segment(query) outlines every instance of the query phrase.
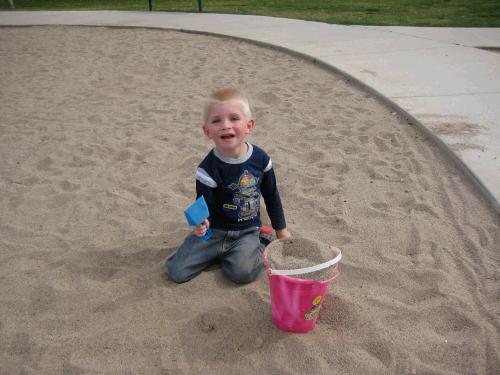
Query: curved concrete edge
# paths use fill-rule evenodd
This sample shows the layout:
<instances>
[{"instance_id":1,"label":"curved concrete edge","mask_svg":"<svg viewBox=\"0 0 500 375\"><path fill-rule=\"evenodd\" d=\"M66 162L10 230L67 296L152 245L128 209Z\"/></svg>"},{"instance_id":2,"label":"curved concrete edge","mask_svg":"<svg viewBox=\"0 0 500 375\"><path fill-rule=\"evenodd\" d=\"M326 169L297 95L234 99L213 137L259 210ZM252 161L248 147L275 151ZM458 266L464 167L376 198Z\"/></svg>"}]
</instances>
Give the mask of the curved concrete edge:
<instances>
[{"instance_id":1,"label":"curved concrete edge","mask_svg":"<svg viewBox=\"0 0 500 375\"><path fill-rule=\"evenodd\" d=\"M280 51L313 63L324 69L343 76L350 82L359 88L366 91L374 96L387 106L391 110L405 118L410 126L414 125L435 143L445 154L449 156L464 174L473 181L481 193L490 203L498 215L500 215L500 202L494 194L481 179L446 143L446 142L422 122L391 99L373 87L345 71L319 58L281 45L250 38L192 28L165 26L156 26L134 25L133 21L128 25L126 20L117 25L116 23L94 22L79 23L71 22L64 23L58 22L37 23L23 24L1 24L0 27L21 27L44 26L69 26L123 28L131 28L174 31L202 35L212 36L231 39L251 43L255 45ZM136 13L132 12L123 11L123 13Z\"/></svg>"}]
</instances>

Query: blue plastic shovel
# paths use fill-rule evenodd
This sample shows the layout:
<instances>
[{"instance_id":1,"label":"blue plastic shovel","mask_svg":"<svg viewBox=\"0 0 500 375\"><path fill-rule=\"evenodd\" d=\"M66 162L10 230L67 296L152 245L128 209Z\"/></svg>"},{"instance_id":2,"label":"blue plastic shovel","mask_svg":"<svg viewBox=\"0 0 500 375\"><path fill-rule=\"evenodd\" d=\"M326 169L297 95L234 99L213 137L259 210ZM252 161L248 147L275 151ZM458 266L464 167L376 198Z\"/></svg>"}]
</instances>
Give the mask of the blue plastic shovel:
<instances>
[{"instance_id":1,"label":"blue plastic shovel","mask_svg":"<svg viewBox=\"0 0 500 375\"><path fill-rule=\"evenodd\" d=\"M196 226L204 222L204 221L209 215L208 207L205 200L203 196L201 196L188 207L184 211L187 221L189 225ZM205 241L209 239L212 235L212 232L210 228L207 228L205 235L201 239Z\"/></svg>"}]
</instances>

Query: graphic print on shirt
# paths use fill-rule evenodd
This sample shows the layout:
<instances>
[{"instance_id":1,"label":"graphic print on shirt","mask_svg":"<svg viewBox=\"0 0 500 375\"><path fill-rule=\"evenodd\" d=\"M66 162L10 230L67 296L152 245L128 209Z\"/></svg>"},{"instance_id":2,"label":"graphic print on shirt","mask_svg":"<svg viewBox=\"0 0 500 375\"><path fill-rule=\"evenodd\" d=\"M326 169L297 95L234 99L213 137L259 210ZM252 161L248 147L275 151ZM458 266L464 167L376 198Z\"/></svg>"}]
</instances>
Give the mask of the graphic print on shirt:
<instances>
[{"instance_id":1,"label":"graphic print on shirt","mask_svg":"<svg viewBox=\"0 0 500 375\"><path fill-rule=\"evenodd\" d=\"M228 186L233 192L233 202L234 206L224 205L225 208L232 208L238 210L238 221L244 221L252 219L258 214L260 202L260 194L258 190L258 184L259 178L254 176L254 175L246 169L239 178L237 183L232 183Z\"/></svg>"}]
</instances>

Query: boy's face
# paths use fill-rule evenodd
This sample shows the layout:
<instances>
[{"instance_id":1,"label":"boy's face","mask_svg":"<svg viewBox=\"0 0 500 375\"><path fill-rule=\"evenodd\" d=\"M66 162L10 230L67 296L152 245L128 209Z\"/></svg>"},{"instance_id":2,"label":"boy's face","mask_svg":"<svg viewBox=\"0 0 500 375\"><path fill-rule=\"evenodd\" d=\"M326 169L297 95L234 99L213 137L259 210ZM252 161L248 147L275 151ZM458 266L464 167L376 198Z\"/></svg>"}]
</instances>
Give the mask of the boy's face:
<instances>
[{"instance_id":1,"label":"boy's face","mask_svg":"<svg viewBox=\"0 0 500 375\"><path fill-rule=\"evenodd\" d=\"M238 158L242 157L246 154L247 150L246 146L244 142L246 135L252 132L254 125L254 119L247 119L242 109L241 103L235 100L230 100L217 104L213 104L209 109L206 122L203 126L204 133L208 138L213 140L216 148L222 155L233 158Z\"/></svg>"}]
</instances>

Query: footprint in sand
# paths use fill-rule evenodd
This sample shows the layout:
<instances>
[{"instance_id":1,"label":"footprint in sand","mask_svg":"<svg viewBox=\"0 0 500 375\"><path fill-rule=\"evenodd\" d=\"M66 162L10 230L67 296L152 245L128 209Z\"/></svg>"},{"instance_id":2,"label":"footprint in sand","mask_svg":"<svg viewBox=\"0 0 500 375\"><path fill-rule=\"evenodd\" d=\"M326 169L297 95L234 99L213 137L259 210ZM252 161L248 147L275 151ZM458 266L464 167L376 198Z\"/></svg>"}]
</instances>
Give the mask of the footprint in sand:
<instances>
[{"instance_id":1,"label":"footprint in sand","mask_svg":"<svg viewBox=\"0 0 500 375\"><path fill-rule=\"evenodd\" d=\"M98 166L97 162L91 159L83 158L79 156L74 156L71 162L67 163L67 166L75 168L85 168L94 167Z\"/></svg>"},{"instance_id":2,"label":"footprint in sand","mask_svg":"<svg viewBox=\"0 0 500 375\"><path fill-rule=\"evenodd\" d=\"M305 153L304 153L302 157L303 162L308 163L315 163L325 158L326 153L323 151L310 151Z\"/></svg>"},{"instance_id":3,"label":"footprint in sand","mask_svg":"<svg viewBox=\"0 0 500 375\"><path fill-rule=\"evenodd\" d=\"M421 213L427 214L436 218L439 219L439 215L436 212L429 204L417 202L415 199L410 197L401 204L400 207L404 208L407 212L420 214Z\"/></svg>"},{"instance_id":4,"label":"footprint in sand","mask_svg":"<svg viewBox=\"0 0 500 375\"><path fill-rule=\"evenodd\" d=\"M370 340L363 343L362 345L368 354L374 357L382 363L386 368L390 368L394 361L392 352L393 353L390 349L392 345L388 342L381 340Z\"/></svg>"},{"instance_id":5,"label":"footprint in sand","mask_svg":"<svg viewBox=\"0 0 500 375\"><path fill-rule=\"evenodd\" d=\"M388 203L384 202L374 202L369 204L370 212L370 216L374 216L385 217L389 216L391 213L390 205Z\"/></svg>"},{"instance_id":6,"label":"footprint in sand","mask_svg":"<svg viewBox=\"0 0 500 375\"><path fill-rule=\"evenodd\" d=\"M55 176L56 175L60 175L64 173L60 170L54 167L55 162L54 161L51 157L47 157L37 162L36 165L35 165L38 171L45 172L49 173Z\"/></svg>"},{"instance_id":7,"label":"footprint in sand","mask_svg":"<svg viewBox=\"0 0 500 375\"><path fill-rule=\"evenodd\" d=\"M122 162L129 160L131 157L131 152L128 150L124 150L120 152L116 158L117 161Z\"/></svg>"},{"instance_id":8,"label":"footprint in sand","mask_svg":"<svg viewBox=\"0 0 500 375\"><path fill-rule=\"evenodd\" d=\"M183 342L183 348L190 348L184 352L186 357L192 357L191 360L195 362L203 361L201 362L215 363L221 360L231 362L240 360L255 350L257 346L263 346L265 339L261 336L262 330L257 327L258 323L253 319L248 319L248 317L243 317L241 312L231 308L222 309L218 308L200 314L187 324L181 328L181 335ZM194 332L194 328L199 333Z\"/></svg>"},{"instance_id":9,"label":"footprint in sand","mask_svg":"<svg viewBox=\"0 0 500 375\"><path fill-rule=\"evenodd\" d=\"M443 336L460 333L463 338L465 338L469 332L474 335L480 331L480 328L470 316L472 314L466 310L454 308L453 306L448 305L446 306L437 306L424 309L426 315L433 316L433 319L429 322L432 326L435 332Z\"/></svg>"},{"instance_id":10,"label":"footprint in sand","mask_svg":"<svg viewBox=\"0 0 500 375\"><path fill-rule=\"evenodd\" d=\"M48 285L44 284L40 284L35 287L32 291L30 295L31 305L31 314L36 315L42 314L53 309L57 299L57 295L56 290L52 287Z\"/></svg>"},{"instance_id":11,"label":"footprint in sand","mask_svg":"<svg viewBox=\"0 0 500 375\"><path fill-rule=\"evenodd\" d=\"M98 124L102 123L102 117L99 115L93 115L91 116L90 116L86 119L92 124Z\"/></svg>"},{"instance_id":12,"label":"footprint in sand","mask_svg":"<svg viewBox=\"0 0 500 375\"><path fill-rule=\"evenodd\" d=\"M319 168L328 172L332 171L334 174L342 176L343 175L347 174L350 170L350 169L349 165L345 162L323 162L318 164L318 168Z\"/></svg>"},{"instance_id":13,"label":"footprint in sand","mask_svg":"<svg viewBox=\"0 0 500 375\"><path fill-rule=\"evenodd\" d=\"M37 169L40 171L45 171L49 170L54 163L52 158L48 157L39 161L36 165Z\"/></svg>"},{"instance_id":14,"label":"footprint in sand","mask_svg":"<svg viewBox=\"0 0 500 375\"><path fill-rule=\"evenodd\" d=\"M78 191L80 188L80 184L75 184L70 182L66 180L62 181L61 181L59 185L63 191L70 192Z\"/></svg>"}]
</instances>

